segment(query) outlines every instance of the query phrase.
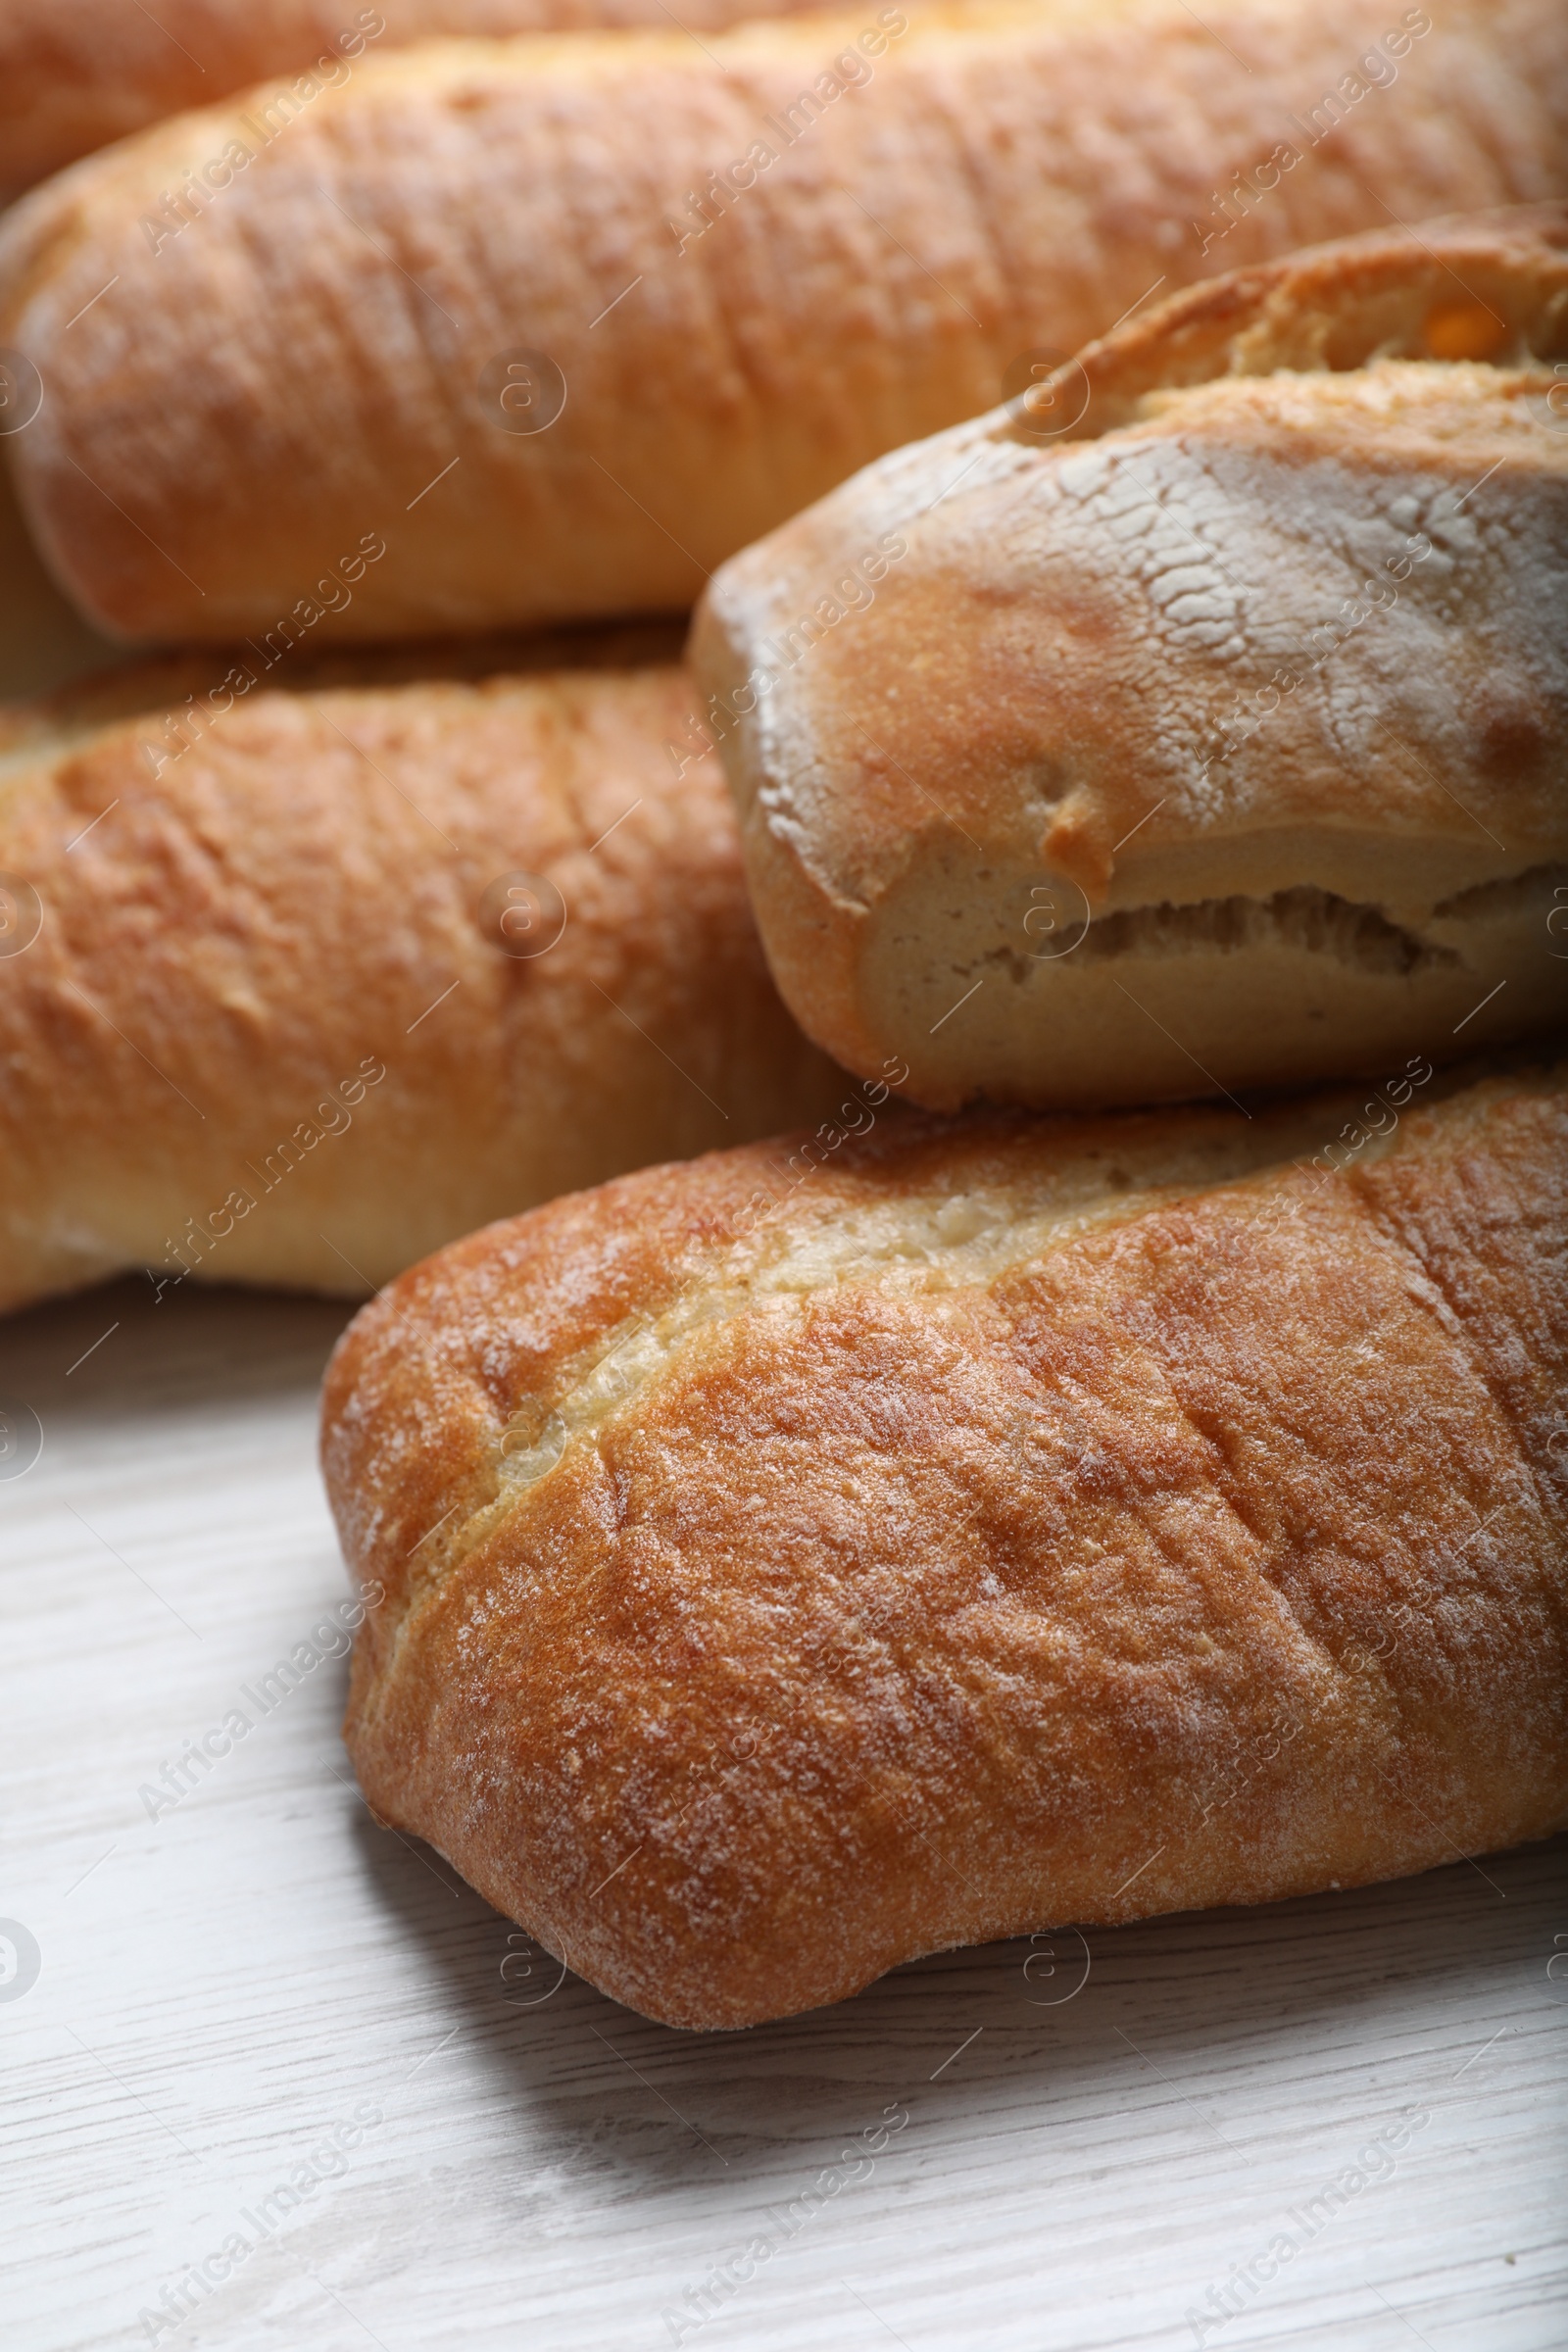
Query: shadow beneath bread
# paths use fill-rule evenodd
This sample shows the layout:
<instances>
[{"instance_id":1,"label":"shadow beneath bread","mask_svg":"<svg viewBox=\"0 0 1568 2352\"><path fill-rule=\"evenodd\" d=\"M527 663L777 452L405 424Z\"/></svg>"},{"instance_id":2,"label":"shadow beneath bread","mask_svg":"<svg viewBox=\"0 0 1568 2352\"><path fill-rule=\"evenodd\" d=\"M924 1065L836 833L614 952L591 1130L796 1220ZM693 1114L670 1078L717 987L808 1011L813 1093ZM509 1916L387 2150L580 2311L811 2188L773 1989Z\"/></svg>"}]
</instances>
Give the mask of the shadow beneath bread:
<instances>
[{"instance_id":1,"label":"shadow beneath bread","mask_svg":"<svg viewBox=\"0 0 1568 2352\"><path fill-rule=\"evenodd\" d=\"M506 2208L538 2221L590 2175L600 2197L725 2183L735 2195L794 2196L864 2132L888 2132L886 2162L941 2156L929 2133L964 2122L965 2138L1036 2129L1045 2110L1104 2166L1118 2161L1117 2117L1160 2107L1195 2150L1232 2164L1237 2136L1278 2132L1279 2079L1303 2080L1309 2105L1314 2077L1385 2058L1413 2008L1453 2010L1453 2038L1361 2095L1391 2110L1445 2089L1458 2061L1507 2015L1555 2005L1568 2023L1568 1989L1544 1976L1568 1885L1568 1837L1387 1884L1248 1909L1171 1915L1117 1929L1064 1930L926 1957L897 1969L840 2005L734 2033L696 2034L654 2024L598 1992L489 1907L423 1842L375 1826L362 1805L355 1822L359 1859L394 1933L421 1944L443 1995L431 2018L429 2057L460 2034L525 2123L530 2165L510 2183ZM1225 2093L1242 2077L1251 2120Z\"/></svg>"},{"instance_id":2,"label":"shadow beneath bread","mask_svg":"<svg viewBox=\"0 0 1568 2352\"><path fill-rule=\"evenodd\" d=\"M209 1402L222 1403L318 1383L331 1348L362 1301L222 1286L167 1288L161 1299L148 1277L139 1274L25 1308L4 1318L5 1391L8 1398L22 1400L47 1428L57 1416L82 1411L122 1415Z\"/></svg>"}]
</instances>

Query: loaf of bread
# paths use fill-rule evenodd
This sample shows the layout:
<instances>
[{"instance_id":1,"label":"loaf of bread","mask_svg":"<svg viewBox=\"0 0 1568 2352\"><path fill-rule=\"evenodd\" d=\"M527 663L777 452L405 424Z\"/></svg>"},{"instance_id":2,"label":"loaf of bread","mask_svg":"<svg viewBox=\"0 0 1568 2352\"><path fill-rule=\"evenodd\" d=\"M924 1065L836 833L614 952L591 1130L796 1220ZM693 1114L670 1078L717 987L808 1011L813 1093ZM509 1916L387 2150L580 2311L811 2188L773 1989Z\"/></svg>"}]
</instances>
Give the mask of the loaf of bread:
<instances>
[{"instance_id":1,"label":"loaf of bread","mask_svg":"<svg viewBox=\"0 0 1568 2352\"><path fill-rule=\"evenodd\" d=\"M1186 292L1097 344L1000 411L882 461L719 571L699 616L692 655L740 805L753 900L776 980L807 1031L851 1069L905 1058L912 1098L948 1109L977 1096L1049 1107L1171 1099L1375 1071L1416 1051L1438 1059L1568 1021L1568 205L1350 239Z\"/></svg>"},{"instance_id":2,"label":"loaf of bread","mask_svg":"<svg viewBox=\"0 0 1568 2352\"><path fill-rule=\"evenodd\" d=\"M693 703L680 668L628 639L570 670L336 688L274 692L257 654L171 662L6 714L0 753L0 1308L145 1264L159 1288L190 1278L360 1294L475 1223L629 1167L770 1131L840 1102L846 1082L805 1043L772 992L746 904L732 812L713 760L678 770L668 752ZM483 648L448 664L483 669Z\"/></svg>"},{"instance_id":3,"label":"loaf of bread","mask_svg":"<svg viewBox=\"0 0 1568 2352\"><path fill-rule=\"evenodd\" d=\"M1372 0L956 0L918 14L868 3L861 12L753 24L697 43L676 31L448 43L362 59L344 87L222 105L159 125L34 191L0 229L0 344L13 350L7 450L31 529L64 588L103 628L139 639L261 637L315 602L315 582L372 532L387 552L323 632L366 639L686 608L714 564L886 450L975 414L1164 289L1376 221L1568 192L1568 20L1557 0L1453 0L1438 20Z\"/></svg>"},{"instance_id":4,"label":"loaf of bread","mask_svg":"<svg viewBox=\"0 0 1568 2352\"><path fill-rule=\"evenodd\" d=\"M1053 1926L1272 1899L1400 1875L1548 1833L1568 1818L1568 1073L1488 1078L1447 1096L1427 1063L1363 1095L1303 1100L1246 1117L1221 1105L1058 1121L993 1112L947 1124L861 1093L844 1127L639 1174L469 1237L406 1275L351 1324L327 1372L325 1478L350 1569L383 1594L358 1637L346 1734L367 1799L383 1820L431 1840L484 1895L603 1990L672 2026L734 2028L838 1999L918 1953Z\"/></svg>"},{"instance_id":5,"label":"loaf of bread","mask_svg":"<svg viewBox=\"0 0 1568 2352\"><path fill-rule=\"evenodd\" d=\"M159 0L156 15L128 0L0 0L0 201L12 196L80 156L181 110L207 105L270 76L341 85L363 56L444 35L505 36L543 30L672 23L662 0L384 0L378 7L360 7L357 0ZM788 11L801 0L680 0L679 23L701 31Z\"/></svg>"}]
</instances>

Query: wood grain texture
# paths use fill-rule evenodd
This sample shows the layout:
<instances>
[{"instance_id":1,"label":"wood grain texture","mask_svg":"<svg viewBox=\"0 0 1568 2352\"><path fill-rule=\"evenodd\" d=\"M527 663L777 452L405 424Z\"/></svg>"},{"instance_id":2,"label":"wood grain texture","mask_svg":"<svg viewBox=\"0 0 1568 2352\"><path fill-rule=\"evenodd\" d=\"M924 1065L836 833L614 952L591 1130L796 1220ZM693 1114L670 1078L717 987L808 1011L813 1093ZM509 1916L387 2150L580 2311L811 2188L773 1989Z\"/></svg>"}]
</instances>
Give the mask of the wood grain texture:
<instances>
[{"instance_id":1,"label":"wood grain texture","mask_svg":"<svg viewBox=\"0 0 1568 2352\"><path fill-rule=\"evenodd\" d=\"M240 2230L255 2249L159 2343L212 2352L667 2352L688 2293L760 2233L778 2248L686 2343L715 2352L1193 2352L1192 2309L1286 2230L1303 2246L1207 2343L1363 2352L1558 2352L1568 2296L1568 1996L1544 1972L1568 1943L1568 1842L1449 1865L1400 1885L1095 1933L1088 1981L1073 1940L1004 1943L913 1965L844 2006L744 2035L696 2040L633 2019L570 1977L560 1985L428 1852L369 1826L336 1737L343 1667L321 1665L155 1824L137 1793L344 1599L345 1586L312 1460L317 1379L342 1316L330 1305L210 1294L163 1304L126 1283L8 1323L3 1381L43 1416L44 1457L1 1494L6 1868L0 1909L37 1936L43 1972L24 1997L0 2001L14 2259L2 2293L9 2352L142 2352L160 2297ZM907 2117L872 2169L785 2235L787 2213L887 2108ZM1347 2186L1372 2134L1428 2114L1383 2178ZM381 2111L339 2172L330 2134L365 2105ZM1289 2217L1337 2181L1344 2202L1311 2237ZM317 2184L290 2209L274 2195L302 2164Z\"/></svg>"}]
</instances>

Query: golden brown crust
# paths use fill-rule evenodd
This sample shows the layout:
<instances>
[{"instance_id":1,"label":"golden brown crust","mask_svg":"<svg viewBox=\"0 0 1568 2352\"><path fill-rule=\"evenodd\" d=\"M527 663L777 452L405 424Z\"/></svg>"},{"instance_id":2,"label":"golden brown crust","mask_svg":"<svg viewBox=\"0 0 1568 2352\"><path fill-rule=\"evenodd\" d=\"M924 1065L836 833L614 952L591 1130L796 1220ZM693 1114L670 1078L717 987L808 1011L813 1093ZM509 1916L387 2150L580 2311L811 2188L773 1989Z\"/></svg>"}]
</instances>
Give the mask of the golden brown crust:
<instances>
[{"instance_id":1,"label":"golden brown crust","mask_svg":"<svg viewBox=\"0 0 1568 2352\"><path fill-rule=\"evenodd\" d=\"M976 1095L1054 1106L1306 1081L1547 1029L1568 1014L1568 207L1557 204L1349 239L1181 294L1085 352L1044 383L1038 429L1020 402L883 460L721 569L699 610L692 654L739 801L754 901L775 976L806 1029L851 1068L905 1056L914 1100L950 1108Z\"/></svg>"},{"instance_id":2,"label":"golden brown crust","mask_svg":"<svg viewBox=\"0 0 1568 2352\"><path fill-rule=\"evenodd\" d=\"M1568 1367L1568 1089L1562 1076L1493 1078L1447 1097L1427 1072L1388 1090L1382 1135L1325 1179L1306 1161L1344 1119L1343 1098L1307 1099L1248 1119L1220 1108L1053 1123L998 1114L948 1125L893 1109L804 1176L764 1145L633 1177L470 1237L406 1276L349 1328L325 1384L323 1465L349 1564L386 1592L359 1637L346 1733L368 1799L386 1820L432 1839L481 1891L604 1989L671 2025L735 2027L838 1998L917 1952L1045 1926L1276 1897L1404 1873L1552 1830L1568 1809L1568 1551L1562 1397Z\"/></svg>"},{"instance_id":3,"label":"golden brown crust","mask_svg":"<svg viewBox=\"0 0 1568 2352\"><path fill-rule=\"evenodd\" d=\"M0 980L0 1306L145 1263L159 1278L281 1283L354 1296L483 1219L631 1166L763 1132L836 1101L842 1082L800 1036L771 990L746 905L732 817L713 760L675 766L692 690L674 663L488 675L484 648L447 654L477 680L274 690L243 647L236 656L184 658L67 692L0 723L0 871L7 877ZM537 877L538 890L502 903L514 875ZM635 634L588 655L631 657ZM234 681L248 660L259 680L237 700ZM353 666L396 672L399 656Z\"/></svg>"},{"instance_id":4,"label":"golden brown crust","mask_svg":"<svg viewBox=\"0 0 1568 2352\"><path fill-rule=\"evenodd\" d=\"M123 0L0 0L0 202L84 155L185 109L201 107L272 76L299 77L319 64L326 77L341 82L359 58L440 36L497 37L580 28L668 24L659 0L386 0L377 8L347 7L342 0L162 0L155 17ZM683 0L682 22L698 30L720 28L740 20L793 13L804 0Z\"/></svg>"},{"instance_id":5,"label":"golden brown crust","mask_svg":"<svg viewBox=\"0 0 1568 2352\"><path fill-rule=\"evenodd\" d=\"M1568 176L1568 34L1557 0L1457 0L1369 80L1346 69L1388 29L1373 0L1221 0L1197 15L1174 0L950 0L906 18L897 7L748 25L695 44L675 31L443 44L360 60L349 85L309 100L262 146L261 99L182 117L77 167L19 206L0 237L0 342L24 351L49 388L41 414L5 443L31 528L62 585L102 625L126 636L218 638L269 630L368 534L387 547L322 628L362 638L687 606L714 564L880 453L992 405L1009 367L1041 345L1068 353L1158 290L1380 220L1562 193ZM521 347L545 353L565 383L565 407L545 431L503 431L490 368ZM1216 194L1292 143L1297 157L1228 228ZM160 211L234 140L252 154L180 216Z\"/></svg>"}]
</instances>

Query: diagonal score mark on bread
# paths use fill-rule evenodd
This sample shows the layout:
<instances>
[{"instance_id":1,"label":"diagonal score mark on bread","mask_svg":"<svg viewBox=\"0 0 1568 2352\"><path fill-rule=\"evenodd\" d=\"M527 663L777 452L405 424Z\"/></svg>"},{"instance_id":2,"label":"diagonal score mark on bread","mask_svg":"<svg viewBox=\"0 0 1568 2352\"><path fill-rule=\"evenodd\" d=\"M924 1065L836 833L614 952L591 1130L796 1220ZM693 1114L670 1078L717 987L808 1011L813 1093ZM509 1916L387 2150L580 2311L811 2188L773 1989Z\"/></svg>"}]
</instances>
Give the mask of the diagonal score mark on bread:
<instances>
[{"instance_id":1,"label":"diagonal score mark on bread","mask_svg":"<svg viewBox=\"0 0 1568 2352\"><path fill-rule=\"evenodd\" d=\"M417 1560L387 1666L389 1676L421 1602L557 1469L571 1445L592 1445L705 1334L772 1300L785 1301L833 1283L897 1272L912 1287L934 1290L983 1273L1010 1253L1013 1239L1006 1197L983 1191L956 1200L938 1186L916 1202L845 1213L834 1193L806 1192L798 1212L808 1219L805 1232L763 1215L754 1236L697 1250L668 1269L664 1296L626 1314L553 1370L553 1377L492 1428L456 1507L443 1495L431 1532L406 1555ZM1143 1148L1132 1133L1089 1150L1075 1164L1047 1166L1027 1231L1039 1250L1182 1189L1170 1176L1164 1122ZM1196 1138L1190 1185L1249 1169L1278 1150L1268 1127L1209 1144ZM1144 1158L1159 1162L1165 1173L1138 1183L1126 1170ZM1320 1122L1295 1122L1295 1148L1311 1149ZM787 1155L802 1139L784 1138L776 1150ZM764 1183L771 1153L757 1168Z\"/></svg>"},{"instance_id":2,"label":"diagonal score mark on bread","mask_svg":"<svg viewBox=\"0 0 1568 2352\"><path fill-rule=\"evenodd\" d=\"M843 1211L801 1232L763 1223L760 1239L708 1252L685 1273L676 1296L655 1320L642 1313L618 1328L586 1368L571 1367L564 1391L541 1426L533 1403L508 1427L501 1444L503 1503L510 1505L555 1466L570 1441L593 1442L603 1425L674 1364L685 1346L712 1325L829 1287L874 1279L931 1293L983 1279L1022 1253L1038 1257L1102 1223L1118 1221L1183 1192L1181 1178L1130 1177L1096 1153L1088 1163L1054 1169L1027 1206L991 1187L954 1195L935 1189L897 1207ZM1240 1137L1226 1155L1248 1171L1274 1144ZM1118 1156L1136 1163L1145 1155L1136 1146ZM1195 1173L1188 1183L1214 1180L1211 1162L1201 1178Z\"/></svg>"},{"instance_id":3,"label":"diagonal score mark on bread","mask_svg":"<svg viewBox=\"0 0 1568 2352\"><path fill-rule=\"evenodd\" d=\"M955 1193L951 1170L934 1169L929 1186L879 1201L872 1177L863 1205L832 1184L813 1184L810 1158L786 1212L763 1206L749 1230L687 1251L667 1267L659 1290L550 1370L549 1377L486 1431L480 1456L456 1498L439 1494L428 1533L411 1547L407 1604L390 1601L386 1618L395 1629L384 1672L389 1681L423 1603L520 1509L577 1446L594 1447L636 1415L652 1388L676 1376L720 1327L759 1312L785 1312L826 1290L869 1284L930 1298L988 1283L1021 1261L1037 1262L1080 1240L1212 1188L1271 1181L1261 1202L1293 1169L1307 1165L1364 1098L1348 1093L1262 1110L1244 1120L1228 1113L1150 1114L1044 1129L1041 1152L1020 1184L1016 1169L996 1170ZM758 1203L767 1199L766 1185L806 1139L787 1138L758 1152ZM1356 1157L1370 1166L1392 1146L1397 1122L1363 1143ZM894 1134L941 1135L906 1113Z\"/></svg>"}]
</instances>

